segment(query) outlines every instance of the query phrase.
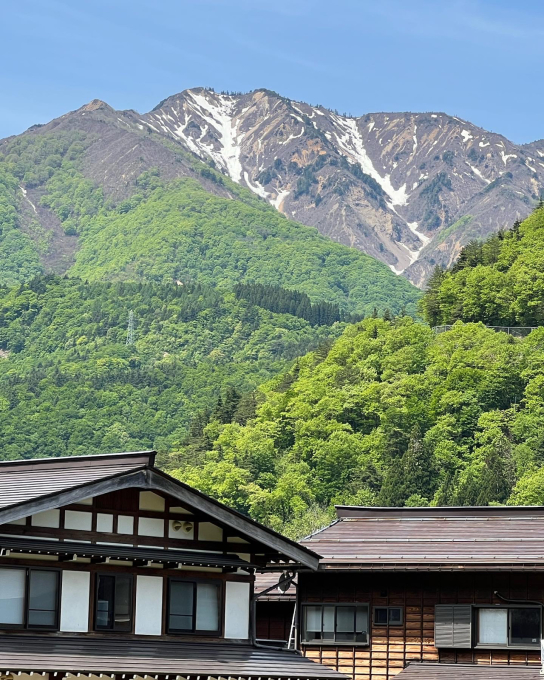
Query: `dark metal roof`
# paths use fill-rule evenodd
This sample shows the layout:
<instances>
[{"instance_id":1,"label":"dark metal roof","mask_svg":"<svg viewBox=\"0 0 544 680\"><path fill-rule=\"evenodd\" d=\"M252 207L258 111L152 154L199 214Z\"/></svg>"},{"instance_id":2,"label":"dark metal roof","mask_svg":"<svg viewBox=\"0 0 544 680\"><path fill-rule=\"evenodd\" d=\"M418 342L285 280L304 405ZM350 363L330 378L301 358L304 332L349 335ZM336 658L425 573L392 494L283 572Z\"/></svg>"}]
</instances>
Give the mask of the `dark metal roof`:
<instances>
[{"instance_id":1,"label":"dark metal roof","mask_svg":"<svg viewBox=\"0 0 544 680\"><path fill-rule=\"evenodd\" d=\"M188 643L184 641L167 641L70 637L0 635L0 671L93 673L120 674L188 676L252 678L283 678L316 680L321 679L342 680L348 677L293 652L269 650L243 645L215 643Z\"/></svg>"},{"instance_id":2,"label":"dark metal roof","mask_svg":"<svg viewBox=\"0 0 544 680\"><path fill-rule=\"evenodd\" d=\"M0 462L0 508L6 508L86 484L147 467L153 467L155 452L138 452L126 454L109 454L103 455L11 461Z\"/></svg>"},{"instance_id":3,"label":"dark metal roof","mask_svg":"<svg viewBox=\"0 0 544 680\"><path fill-rule=\"evenodd\" d=\"M544 568L544 507L428 508L372 508L338 507L339 519L328 527L303 540L302 544L322 555L321 564L325 569L352 565L361 568L435 569L452 567L497 569L509 566Z\"/></svg>"},{"instance_id":4,"label":"dark metal roof","mask_svg":"<svg viewBox=\"0 0 544 680\"><path fill-rule=\"evenodd\" d=\"M486 666L482 665L449 664L431 663L420 663L412 662L397 676L402 680L507 680L511 679L528 680L541 680L540 665L528 666L508 665L510 666L490 665Z\"/></svg>"},{"instance_id":5,"label":"dark metal roof","mask_svg":"<svg viewBox=\"0 0 544 680\"><path fill-rule=\"evenodd\" d=\"M129 545L124 546L57 541L30 539L16 536L10 537L0 536L0 549L20 553L56 555L77 555L78 557L93 558L107 557L124 560L142 560L146 562L161 563L180 563L193 566L251 568L256 566L241 559L236 555L208 553L187 550L133 547Z\"/></svg>"}]
</instances>

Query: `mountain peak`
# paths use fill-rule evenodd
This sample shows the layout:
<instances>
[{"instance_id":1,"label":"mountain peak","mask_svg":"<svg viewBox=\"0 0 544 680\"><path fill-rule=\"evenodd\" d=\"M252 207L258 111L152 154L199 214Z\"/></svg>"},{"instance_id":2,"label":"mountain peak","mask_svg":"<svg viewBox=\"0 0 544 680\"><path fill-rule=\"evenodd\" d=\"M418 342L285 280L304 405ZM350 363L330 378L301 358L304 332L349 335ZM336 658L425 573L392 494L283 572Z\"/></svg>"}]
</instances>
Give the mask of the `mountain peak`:
<instances>
[{"instance_id":1,"label":"mountain peak","mask_svg":"<svg viewBox=\"0 0 544 680\"><path fill-rule=\"evenodd\" d=\"M112 107L105 102L99 99L93 99L88 103L82 106L78 111L85 112L89 112L97 110L102 109L109 111L115 111Z\"/></svg>"}]
</instances>

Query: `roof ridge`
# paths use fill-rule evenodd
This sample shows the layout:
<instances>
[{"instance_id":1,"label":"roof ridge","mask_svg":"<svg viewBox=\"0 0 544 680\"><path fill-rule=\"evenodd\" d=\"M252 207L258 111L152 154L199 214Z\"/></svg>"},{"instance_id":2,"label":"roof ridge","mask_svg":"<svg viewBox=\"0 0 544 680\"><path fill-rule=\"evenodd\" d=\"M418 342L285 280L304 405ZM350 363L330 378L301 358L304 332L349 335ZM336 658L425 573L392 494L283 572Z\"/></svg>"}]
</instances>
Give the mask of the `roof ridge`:
<instances>
[{"instance_id":1,"label":"roof ridge","mask_svg":"<svg viewBox=\"0 0 544 680\"><path fill-rule=\"evenodd\" d=\"M60 464L64 467L68 467L73 464L82 466L86 464L97 463L101 463L107 460L118 462L124 460L130 461L140 458L148 457L147 465L154 467L156 451L152 450L143 450L145 451L125 452L107 453L72 456L63 456L43 458L39 458L8 460L0 461L0 474L10 468L41 467L47 467Z\"/></svg>"}]
</instances>

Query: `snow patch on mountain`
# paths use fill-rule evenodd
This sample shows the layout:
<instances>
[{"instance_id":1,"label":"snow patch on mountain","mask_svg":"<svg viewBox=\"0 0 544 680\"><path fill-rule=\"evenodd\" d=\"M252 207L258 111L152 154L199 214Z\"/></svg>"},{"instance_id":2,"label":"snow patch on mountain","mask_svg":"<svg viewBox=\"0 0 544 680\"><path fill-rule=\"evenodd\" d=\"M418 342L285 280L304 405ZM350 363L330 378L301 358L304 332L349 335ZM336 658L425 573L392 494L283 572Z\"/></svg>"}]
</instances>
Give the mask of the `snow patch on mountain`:
<instances>
[{"instance_id":1,"label":"snow patch on mountain","mask_svg":"<svg viewBox=\"0 0 544 680\"><path fill-rule=\"evenodd\" d=\"M333 113L332 117L340 130L341 133L336 135L339 147L343 154L355 160L360 165L364 172L372 177L378 182L388 197L392 206L399 205L397 206L406 205L408 199L408 195L406 191L406 183L396 189L393 187L389 173L382 177L375 168L364 146L364 141L356 120L345 118Z\"/></svg>"}]
</instances>

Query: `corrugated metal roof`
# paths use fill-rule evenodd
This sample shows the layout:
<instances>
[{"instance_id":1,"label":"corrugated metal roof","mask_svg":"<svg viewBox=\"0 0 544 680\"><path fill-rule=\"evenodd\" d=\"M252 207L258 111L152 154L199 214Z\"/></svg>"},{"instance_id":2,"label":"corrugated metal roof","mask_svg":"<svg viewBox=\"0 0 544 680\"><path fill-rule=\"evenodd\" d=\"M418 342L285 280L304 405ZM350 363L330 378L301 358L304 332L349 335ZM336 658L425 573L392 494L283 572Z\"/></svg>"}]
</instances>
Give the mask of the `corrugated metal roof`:
<instances>
[{"instance_id":1,"label":"corrugated metal roof","mask_svg":"<svg viewBox=\"0 0 544 680\"><path fill-rule=\"evenodd\" d=\"M0 508L9 507L110 477L153 465L154 452L136 452L138 453L28 460L20 461L7 461L0 463Z\"/></svg>"},{"instance_id":2,"label":"corrugated metal roof","mask_svg":"<svg viewBox=\"0 0 544 680\"><path fill-rule=\"evenodd\" d=\"M330 526L303 540L301 544L318 552L322 557L321 564L330 567L347 564L407 568L407 564L418 568L456 565L497 567L516 564L544 565L544 508L441 508L407 509L339 508L340 518Z\"/></svg>"},{"instance_id":3,"label":"corrugated metal roof","mask_svg":"<svg viewBox=\"0 0 544 680\"><path fill-rule=\"evenodd\" d=\"M72 637L23 636L1 635L0 640L0 672L13 671L32 672L66 672L152 675L233 677L240 678L251 677L305 679L329 678L333 680L341 680L348 677L326 666L318 664L298 654L252 647L248 645L241 645L214 643L192 643L176 641L161 641Z\"/></svg>"},{"instance_id":4,"label":"corrugated metal roof","mask_svg":"<svg viewBox=\"0 0 544 680\"><path fill-rule=\"evenodd\" d=\"M478 665L427 663L419 663L413 662L397 676L401 680L506 680L510 679L529 680L541 680L540 666L520 666L512 665L506 666L492 665L488 666Z\"/></svg>"}]
</instances>

